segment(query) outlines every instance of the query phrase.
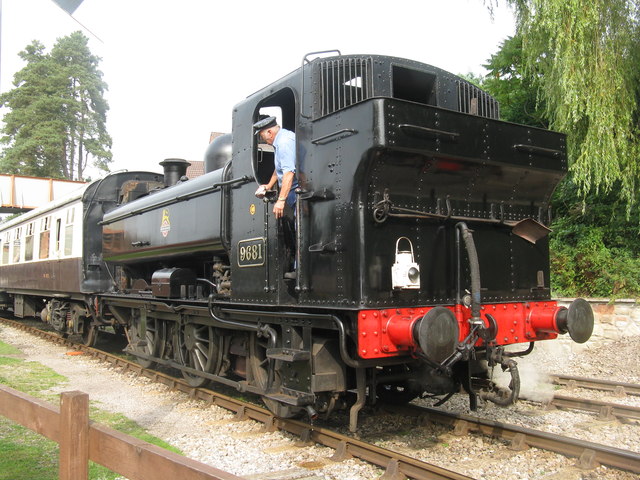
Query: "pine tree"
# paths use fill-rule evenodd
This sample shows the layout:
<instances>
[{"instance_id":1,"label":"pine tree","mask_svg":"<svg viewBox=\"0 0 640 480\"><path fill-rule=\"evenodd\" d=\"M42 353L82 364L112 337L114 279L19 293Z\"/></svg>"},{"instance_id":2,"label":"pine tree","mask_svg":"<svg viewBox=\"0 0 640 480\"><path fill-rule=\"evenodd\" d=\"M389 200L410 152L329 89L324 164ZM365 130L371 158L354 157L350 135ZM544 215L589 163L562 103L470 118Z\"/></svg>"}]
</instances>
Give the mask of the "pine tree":
<instances>
[{"instance_id":1,"label":"pine tree","mask_svg":"<svg viewBox=\"0 0 640 480\"><path fill-rule=\"evenodd\" d=\"M100 59L91 53L88 47L88 38L79 31L57 40L50 54L45 53L45 47L35 40L18 55L27 63L14 77L14 89L0 96L0 104L10 110L5 114L2 141L6 146L0 158L0 169L6 173L73 179L82 179L90 158L94 166L106 171L111 160L111 139L106 129L106 115L108 105L103 95L107 87L98 68Z\"/></svg>"}]
</instances>

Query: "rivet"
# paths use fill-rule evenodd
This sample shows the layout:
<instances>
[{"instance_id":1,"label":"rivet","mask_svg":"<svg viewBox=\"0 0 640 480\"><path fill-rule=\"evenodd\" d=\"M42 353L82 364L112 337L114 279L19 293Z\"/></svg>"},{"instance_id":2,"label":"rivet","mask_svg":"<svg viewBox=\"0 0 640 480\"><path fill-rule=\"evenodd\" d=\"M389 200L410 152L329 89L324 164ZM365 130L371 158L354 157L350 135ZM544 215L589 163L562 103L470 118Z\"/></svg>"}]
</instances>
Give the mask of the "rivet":
<instances>
[{"instance_id":1,"label":"rivet","mask_svg":"<svg viewBox=\"0 0 640 480\"><path fill-rule=\"evenodd\" d=\"M367 354L367 350L365 349L364 349L360 352L362 352L362 355L366 355Z\"/></svg>"},{"instance_id":2,"label":"rivet","mask_svg":"<svg viewBox=\"0 0 640 480\"><path fill-rule=\"evenodd\" d=\"M364 332L363 330L362 335L364 338L367 334L367 332L365 331Z\"/></svg>"}]
</instances>

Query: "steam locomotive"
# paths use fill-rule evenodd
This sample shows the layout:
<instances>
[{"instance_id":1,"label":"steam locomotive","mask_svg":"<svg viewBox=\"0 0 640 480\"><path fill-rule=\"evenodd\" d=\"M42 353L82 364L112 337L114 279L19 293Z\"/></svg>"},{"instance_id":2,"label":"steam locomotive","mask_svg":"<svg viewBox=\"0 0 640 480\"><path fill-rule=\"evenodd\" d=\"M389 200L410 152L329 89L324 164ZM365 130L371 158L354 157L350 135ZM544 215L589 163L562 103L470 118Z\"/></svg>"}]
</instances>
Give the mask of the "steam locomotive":
<instances>
[{"instance_id":1,"label":"steam locomotive","mask_svg":"<svg viewBox=\"0 0 640 480\"><path fill-rule=\"evenodd\" d=\"M187 162L176 158L163 161L164 174L119 171L89 185L75 195L0 225L0 303L18 316L39 315L63 335L80 334L91 345L99 330L110 327L127 335L129 352L143 365L175 366L195 388L214 381L260 395L268 407L279 416L331 414L334 410L349 409L351 430L356 429L359 410L369 401L406 402L428 394L445 400L456 392L466 392L474 409L478 396L506 406L517 399L520 383L515 357L530 354L536 341L549 340L567 332L575 342L587 342L593 328L593 314L587 302L579 298L567 309L550 300L549 249L550 197L567 170L565 137L558 133L500 121L497 100L464 79L423 63L394 57L321 52L330 56L305 57L300 68L243 100L233 109L233 132L213 140L205 154L206 174L192 180L185 177ZM255 186L267 183L274 170L274 149L260 143L251 126L264 114L277 115L283 127L296 133L297 183L295 209L278 220L271 212L277 191L260 200L254 196ZM490 375L496 365L512 375L509 387L498 387ZM296 278L284 278L294 264Z\"/></svg>"}]
</instances>

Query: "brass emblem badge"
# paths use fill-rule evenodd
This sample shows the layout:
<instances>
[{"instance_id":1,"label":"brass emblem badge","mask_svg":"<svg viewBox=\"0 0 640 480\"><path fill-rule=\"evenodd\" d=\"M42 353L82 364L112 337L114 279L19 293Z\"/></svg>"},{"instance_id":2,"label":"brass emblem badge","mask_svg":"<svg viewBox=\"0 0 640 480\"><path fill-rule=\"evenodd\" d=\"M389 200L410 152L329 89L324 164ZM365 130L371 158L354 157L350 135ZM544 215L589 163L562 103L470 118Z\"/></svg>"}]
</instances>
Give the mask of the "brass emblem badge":
<instances>
[{"instance_id":1,"label":"brass emblem badge","mask_svg":"<svg viewBox=\"0 0 640 480\"><path fill-rule=\"evenodd\" d=\"M162 217L160 229L161 233L163 237L167 237L169 233L171 228L168 209L163 209L162 213Z\"/></svg>"}]
</instances>

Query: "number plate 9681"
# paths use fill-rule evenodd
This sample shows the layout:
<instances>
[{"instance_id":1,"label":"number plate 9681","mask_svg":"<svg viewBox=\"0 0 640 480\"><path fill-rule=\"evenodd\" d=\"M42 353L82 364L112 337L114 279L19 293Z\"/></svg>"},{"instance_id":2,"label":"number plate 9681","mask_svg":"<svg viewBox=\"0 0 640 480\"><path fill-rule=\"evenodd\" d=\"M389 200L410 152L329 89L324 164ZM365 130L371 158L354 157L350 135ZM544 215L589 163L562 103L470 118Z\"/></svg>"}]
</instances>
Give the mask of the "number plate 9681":
<instances>
[{"instance_id":1,"label":"number plate 9681","mask_svg":"<svg viewBox=\"0 0 640 480\"><path fill-rule=\"evenodd\" d=\"M240 267L260 266L264 264L266 251L264 238L256 238L252 239L242 240L238 242L237 249L237 260Z\"/></svg>"}]
</instances>

